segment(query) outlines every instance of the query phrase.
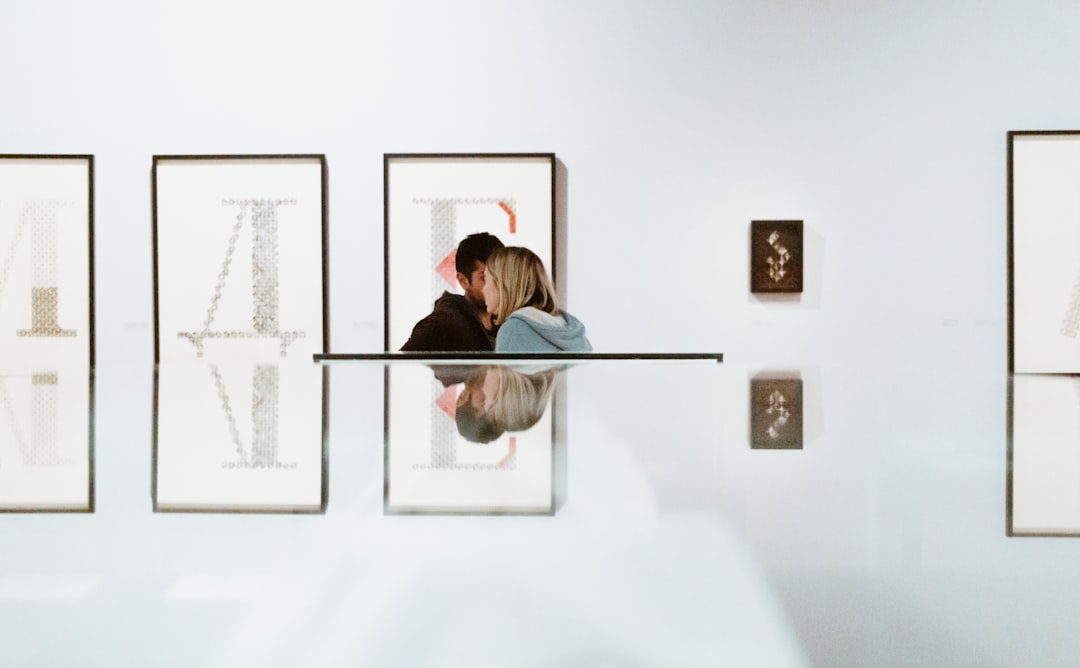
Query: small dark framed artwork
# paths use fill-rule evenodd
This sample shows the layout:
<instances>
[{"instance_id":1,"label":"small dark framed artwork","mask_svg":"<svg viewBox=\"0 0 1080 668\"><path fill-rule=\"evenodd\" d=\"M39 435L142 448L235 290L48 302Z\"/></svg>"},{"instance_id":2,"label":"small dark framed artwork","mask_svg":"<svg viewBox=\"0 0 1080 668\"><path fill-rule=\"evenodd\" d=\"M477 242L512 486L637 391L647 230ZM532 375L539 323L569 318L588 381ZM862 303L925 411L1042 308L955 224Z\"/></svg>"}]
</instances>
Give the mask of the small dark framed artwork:
<instances>
[{"instance_id":1,"label":"small dark framed artwork","mask_svg":"<svg viewBox=\"0 0 1080 668\"><path fill-rule=\"evenodd\" d=\"M751 449L803 449L803 420L802 379L796 374L770 372L757 374L751 378L750 421Z\"/></svg>"},{"instance_id":2,"label":"small dark framed artwork","mask_svg":"<svg viewBox=\"0 0 1080 668\"><path fill-rule=\"evenodd\" d=\"M754 220L751 225L751 293L801 293L803 289L803 220Z\"/></svg>"}]
</instances>

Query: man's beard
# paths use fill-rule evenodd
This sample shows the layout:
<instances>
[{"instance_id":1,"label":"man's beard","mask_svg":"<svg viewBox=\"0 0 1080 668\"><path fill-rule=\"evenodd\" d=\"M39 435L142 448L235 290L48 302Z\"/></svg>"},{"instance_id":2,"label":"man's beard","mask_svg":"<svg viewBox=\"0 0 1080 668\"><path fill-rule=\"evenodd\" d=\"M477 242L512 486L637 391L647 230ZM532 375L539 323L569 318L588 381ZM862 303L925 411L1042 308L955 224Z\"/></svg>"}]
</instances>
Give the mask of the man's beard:
<instances>
[{"instance_id":1,"label":"man's beard","mask_svg":"<svg viewBox=\"0 0 1080 668\"><path fill-rule=\"evenodd\" d=\"M487 312L486 303L482 294L477 296L467 292L464 296L473 306L483 314Z\"/></svg>"}]
</instances>

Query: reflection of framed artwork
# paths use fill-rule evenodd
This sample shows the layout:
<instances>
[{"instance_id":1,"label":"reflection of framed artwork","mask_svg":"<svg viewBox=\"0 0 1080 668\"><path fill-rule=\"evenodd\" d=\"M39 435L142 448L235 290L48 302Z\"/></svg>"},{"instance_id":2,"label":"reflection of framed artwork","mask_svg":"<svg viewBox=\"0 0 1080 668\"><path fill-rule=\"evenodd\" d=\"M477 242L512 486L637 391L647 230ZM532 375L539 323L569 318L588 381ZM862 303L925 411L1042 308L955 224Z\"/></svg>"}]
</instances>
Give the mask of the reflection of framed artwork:
<instances>
[{"instance_id":1,"label":"reflection of framed artwork","mask_svg":"<svg viewBox=\"0 0 1080 668\"><path fill-rule=\"evenodd\" d=\"M67 365L94 366L93 217L93 157L86 155L0 155L0 365L19 365L40 360L47 366Z\"/></svg>"},{"instance_id":2,"label":"reflection of framed artwork","mask_svg":"<svg viewBox=\"0 0 1080 668\"><path fill-rule=\"evenodd\" d=\"M801 293L803 289L803 222L799 220L758 220L751 223L751 293Z\"/></svg>"},{"instance_id":3,"label":"reflection of framed artwork","mask_svg":"<svg viewBox=\"0 0 1080 668\"><path fill-rule=\"evenodd\" d=\"M1080 200L1076 196L1080 175L1080 131L1044 132L1008 132L1008 175L1009 371L1017 373L1080 373L1080 257L1075 250L1080 247Z\"/></svg>"},{"instance_id":4,"label":"reflection of framed artwork","mask_svg":"<svg viewBox=\"0 0 1080 668\"><path fill-rule=\"evenodd\" d=\"M419 363L387 366L385 420L385 512L425 514L552 514L554 510L554 418L551 413L554 384L560 372L549 369L533 370L487 365L429 368ZM508 424L503 416L512 415L517 424Z\"/></svg>"},{"instance_id":5,"label":"reflection of framed artwork","mask_svg":"<svg viewBox=\"0 0 1080 668\"><path fill-rule=\"evenodd\" d=\"M152 492L155 512L325 512L327 499L326 416L328 398L326 369L298 360L287 364L201 362L161 364L155 377Z\"/></svg>"},{"instance_id":6,"label":"reflection of framed artwork","mask_svg":"<svg viewBox=\"0 0 1080 668\"><path fill-rule=\"evenodd\" d=\"M1006 503L1007 536L1080 536L1080 378L1052 375L1015 375L1010 379L1007 499Z\"/></svg>"},{"instance_id":7,"label":"reflection of framed artwork","mask_svg":"<svg viewBox=\"0 0 1080 668\"><path fill-rule=\"evenodd\" d=\"M0 512L50 511L55 512L94 512L92 400L92 379L88 366L82 365L42 367L33 371L0 371Z\"/></svg>"},{"instance_id":8,"label":"reflection of framed artwork","mask_svg":"<svg viewBox=\"0 0 1080 668\"><path fill-rule=\"evenodd\" d=\"M166 362L224 355L265 360L289 358L304 359L325 351L328 345L326 264L325 259L327 225L325 156L317 155L287 155L283 156L154 156L153 174L155 315L155 360Z\"/></svg>"},{"instance_id":9,"label":"reflection of framed artwork","mask_svg":"<svg viewBox=\"0 0 1080 668\"><path fill-rule=\"evenodd\" d=\"M755 375L751 380L750 404L751 416L751 449L803 449L803 420L802 379L793 373L768 372Z\"/></svg>"},{"instance_id":10,"label":"reflection of framed artwork","mask_svg":"<svg viewBox=\"0 0 1080 668\"><path fill-rule=\"evenodd\" d=\"M444 291L461 294L453 259L459 242L471 233L486 232L497 236L506 246L526 246L540 257L554 280L555 218L555 154L385 154L384 158L385 324L384 348L388 351L398 350L407 340L415 323L431 312L433 303Z\"/></svg>"}]
</instances>

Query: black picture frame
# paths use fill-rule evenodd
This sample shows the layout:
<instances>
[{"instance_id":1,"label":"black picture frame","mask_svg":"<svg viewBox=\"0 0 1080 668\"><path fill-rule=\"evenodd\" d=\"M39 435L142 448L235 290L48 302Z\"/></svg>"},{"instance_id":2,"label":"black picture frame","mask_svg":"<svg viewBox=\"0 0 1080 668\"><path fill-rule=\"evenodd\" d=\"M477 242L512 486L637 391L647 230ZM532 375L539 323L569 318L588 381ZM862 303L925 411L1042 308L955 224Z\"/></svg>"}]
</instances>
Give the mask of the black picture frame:
<instances>
[{"instance_id":1,"label":"black picture frame","mask_svg":"<svg viewBox=\"0 0 1080 668\"><path fill-rule=\"evenodd\" d=\"M195 155L154 155L151 168L152 214L154 341L154 363L162 362L162 292L161 288L163 277L161 231L162 210L160 174L162 167L170 164L181 165L196 165L201 162L208 166L232 163L237 166L258 164L271 165L317 163L319 176L318 195L319 214L318 237L320 266L318 272L321 314L318 319L321 332L317 340L322 353L328 352L330 344L329 313L328 210L328 168L325 154L217 154ZM223 332L214 334L219 338L238 332ZM283 355L287 344L283 335L282 340ZM267 199L279 196L267 192Z\"/></svg>"},{"instance_id":2,"label":"black picture frame","mask_svg":"<svg viewBox=\"0 0 1080 668\"><path fill-rule=\"evenodd\" d=\"M1007 369L1009 373L1080 373L1080 270L1080 265L1072 250L1080 240L1080 212L1075 202L1075 180L1080 177L1080 130L1014 130L1007 133Z\"/></svg>"},{"instance_id":3,"label":"black picture frame","mask_svg":"<svg viewBox=\"0 0 1080 668\"><path fill-rule=\"evenodd\" d=\"M16 315L0 312L0 327L7 330L0 340L0 376L13 376L18 389L25 391L30 412L56 420L55 426L46 428L39 443L30 417L14 409L8 389L3 390L4 417L12 420L13 438L0 441L28 448L34 466L56 464L81 468L85 462L86 478L62 475L48 484L38 475L36 487L44 493L0 500L0 513L93 513L95 508L95 434L94 427L96 340L95 285L95 157L90 154L38 154L0 153L0 199L8 212L13 212L11 229L0 223L0 302L14 303L13 299L2 300L5 289L29 289L29 313ZM52 487L68 490L63 501L43 492ZM21 278L12 275L13 264L25 263L28 270ZM14 489L13 480L4 480L5 492ZM69 424L86 424L71 430ZM74 300L75 307L61 308ZM30 423L15 427L26 418Z\"/></svg>"},{"instance_id":4,"label":"black picture frame","mask_svg":"<svg viewBox=\"0 0 1080 668\"><path fill-rule=\"evenodd\" d=\"M797 373L775 372L764 372L751 377L750 388L750 440L752 449L789 450L803 448L803 381Z\"/></svg>"},{"instance_id":5,"label":"black picture frame","mask_svg":"<svg viewBox=\"0 0 1080 668\"><path fill-rule=\"evenodd\" d=\"M554 153L385 153L383 157L384 191L384 351L398 350L408 338L414 324L429 313L440 289L456 290L456 283L444 274L439 279L439 267L445 265L460 239L470 233L483 231L496 234L504 244L527 246L541 257L553 281L557 280L556 250L557 226L556 158ZM434 211L436 202L449 203L454 230L445 231L446 222L433 213L425 213L414 205ZM485 224L487 214L508 216L509 226L504 232L503 225ZM467 204L472 212L478 207L488 207L484 217L462 215ZM515 230L517 216L527 217L530 227L526 235L524 223ZM480 173L485 165L495 171L504 168L496 178ZM434 231L439 232L437 241L433 241ZM538 215L523 210L545 212Z\"/></svg>"},{"instance_id":6,"label":"black picture frame","mask_svg":"<svg viewBox=\"0 0 1080 668\"><path fill-rule=\"evenodd\" d=\"M521 365L483 364L475 360L462 360L456 364L432 363L427 365L410 362L384 365L384 450L383 454L384 476L383 515L487 515L553 516L566 492L566 481L561 473L565 468L565 442L560 438L565 429L566 365ZM443 423L443 438L436 438L438 412L447 408L443 400L458 385L467 383L490 371L520 375L551 374L553 384L549 389L543 415L537 423L550 420L550 429L540 430L534 426L522 431L507 430L478 448L487 450L514 443L517 438L528 439L521 448L535 448L542 443L551 456L545 473L550 476L544 504L538 503L539 496L526 503L501 497L496 487L480 504L476 500L477 479L466 485L454 485L453 479L462 475L497 475L496 467L491 465L461 464L453 460L457 447L446 440L463 440L448 430L449 423ZM411 404L406 414L428 411L434 414L425 439L409 438L394 431L406 427L413 429L423 420L407 419L393 409L392 402L403 398ZM428 466L422 466L403 453L415 450L424 445L430 446L431 458ZM428 476L428 485L408 485L411 491L399 493L403 477ZM421 387L426 384L431 387L442 386L442 396L432 405L426 405L428 397ZM450 454L435 464L437 447ZM427 490L423 499L417 499L414 491L422 487ZM399 456L412 467L393 464ZM462 491L470 490L468 501L463 500ZM394 387L393 377L406 388Z\"/></svg>"},{"instance_id":7,"label":"black picture frame","mask_svg":"<svg viewBox=\"0 0 1080 668\"><path fill-rule=\"evenodd\" d=\"M803 293L803 263L803 220L755 220L751 222L750 246L750 277L751 293Z\"/></svg>"},{"instance_id":8,"label":"black picture frame","mask_svg":"<svg viewBox=\"0 0 1080 668\"><path fill-rule=\"evenodd\" d=\"M1080 434L1080 376L1065 374L1013 374L1008 378L1006 392L1006 447L1005 534L1011 538L1027 538L1080 537L1080 450L1077 445Z\"/></svg>"},{"instance_id":9,"label":"black picture frame","mask_svg":"<svg viewBox=\"0 0 1080 668\"><path fill-rule=\"evenodd\" d=\"M154 372L152 404L153 408L152 430L151 493L152 510L156 513L231 514L325 514L328 506L329 492L329 399L330 392L329 369L324 367L316 371L320 377L320 422L318 438L320 446L320 487L318 503L292 504L266 501L265 494L248 495L243 501L224 502L217 498L213 489L197 476L188 476L187 483L192 487L198 487L205 493L198 501L163 502L159 495L162 462L161 449L161 378L163 371L167 373L178 367L191 370L200 366L196 364L175 364L156 367ZM265 462L261 468L252 466L228 467L249 469L246 480L237 480L230 484L235 488L252 482L250 469L263 469L281 468ZM188 420L224 424L234 419L222 420L220 415L187 415ZM228 434L221 431L221 436L214 445L221 455L229 454ZM292 362L291 366L298 368L306 366L305 362ZM225 388L219 385L218 392L227 397ZM299 406L290 403L290 411L295 412ZM253 475L260 475L261 471L256 470ZM226 401L224 408L229 409Z\"/></svg>"}]
</instances>

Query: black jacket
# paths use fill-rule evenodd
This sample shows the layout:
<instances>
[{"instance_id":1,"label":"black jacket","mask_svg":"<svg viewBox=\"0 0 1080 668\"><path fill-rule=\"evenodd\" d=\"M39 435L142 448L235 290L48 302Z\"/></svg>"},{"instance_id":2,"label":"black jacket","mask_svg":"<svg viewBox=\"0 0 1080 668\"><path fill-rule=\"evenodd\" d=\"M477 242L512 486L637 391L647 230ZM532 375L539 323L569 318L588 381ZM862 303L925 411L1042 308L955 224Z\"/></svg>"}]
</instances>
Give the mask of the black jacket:
<instances>
[{"instance_id":1,"label":"black jacket","mask_svg":"<svg viewBox=\"0 0 1080 668\"><path fill-rule=\"evenodd\" d=\"M400 351L413 352L477 352L494 351L495 332L486 332L473 306L463 295L445 292L434 304L432 313L421 320L415 325L410 337Z\"/></svg>"}]
</instances>

